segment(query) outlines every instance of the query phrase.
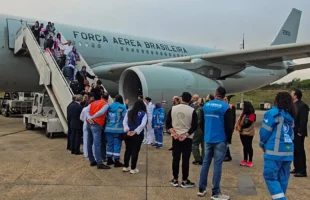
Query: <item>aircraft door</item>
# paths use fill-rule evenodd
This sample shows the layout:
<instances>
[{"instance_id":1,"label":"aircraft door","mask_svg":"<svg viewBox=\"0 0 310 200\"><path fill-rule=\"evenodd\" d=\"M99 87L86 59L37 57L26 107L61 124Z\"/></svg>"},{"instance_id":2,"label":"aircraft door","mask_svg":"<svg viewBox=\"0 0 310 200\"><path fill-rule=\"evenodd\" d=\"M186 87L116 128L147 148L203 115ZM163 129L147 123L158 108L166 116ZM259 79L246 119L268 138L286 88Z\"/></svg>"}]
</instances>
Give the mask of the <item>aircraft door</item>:
<instances>
[{"instance_id":1,"label":"aircraft door","mask_svg":"<svg viewBox=\"0 0 310 200\"><path fill-rule=\"evenodd\" d=\"M11 19L7 18L8 35L8 43L9 49L13 49L15 48L15 44L16 34L18 30L22 27L22 24L26 25L27 24L34 24L31 22L24 21L21 19Z\"/></svg>"}]
</instances>

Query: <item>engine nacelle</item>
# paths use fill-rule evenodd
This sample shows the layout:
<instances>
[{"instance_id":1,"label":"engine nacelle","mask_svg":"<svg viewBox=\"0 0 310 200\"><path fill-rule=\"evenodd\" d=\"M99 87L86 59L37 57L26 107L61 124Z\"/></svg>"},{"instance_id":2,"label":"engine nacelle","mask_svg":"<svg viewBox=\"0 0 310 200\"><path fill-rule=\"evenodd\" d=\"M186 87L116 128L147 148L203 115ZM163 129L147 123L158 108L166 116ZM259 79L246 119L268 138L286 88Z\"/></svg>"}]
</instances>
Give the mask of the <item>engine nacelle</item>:
<instances>
[{"instance_id":1,"label":"engine nacelle","mask_svg":"<svg viewBox=\"0 0 310 200\"><path fill-rule=\"evenodd\" d=\"M192 94L198 94L202 97L205 97L209 93L213 94L216 88L220 86L219 82L213 80L187 70L175 68L159 66L157 65L148 65L144 66L137 66L126 69L122 74L120 78L119 87L119 93L126 99L128 99L131 104L135 102L138 96L139 95L148 96L152 98L152 102L166 102L169 104L163 104L164 107L171 107L172 103L170 103L173 96L179 96L186 91Z\"/></svg>"}]
</instances>

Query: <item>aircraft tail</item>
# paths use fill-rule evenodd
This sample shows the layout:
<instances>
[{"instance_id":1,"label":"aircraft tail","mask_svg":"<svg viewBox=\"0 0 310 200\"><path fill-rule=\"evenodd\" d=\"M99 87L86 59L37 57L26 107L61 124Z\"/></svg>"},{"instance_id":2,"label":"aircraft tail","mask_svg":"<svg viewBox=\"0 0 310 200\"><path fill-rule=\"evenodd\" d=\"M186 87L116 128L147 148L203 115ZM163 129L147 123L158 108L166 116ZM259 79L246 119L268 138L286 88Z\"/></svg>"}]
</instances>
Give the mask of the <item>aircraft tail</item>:
<instances>
[{"instance_id":1,"label":"aircraft tail","mask_svg":"<svg viewBox=\"0 0 310 200\"><path fill-rule=\"evenodd\" d=\"M296 43L298 34L299 27L301 16L302 11L293 8L282 27L281 28L278 33L271 45L271 46L276 45L294 43Z\"/></svg>"}]
</instances>

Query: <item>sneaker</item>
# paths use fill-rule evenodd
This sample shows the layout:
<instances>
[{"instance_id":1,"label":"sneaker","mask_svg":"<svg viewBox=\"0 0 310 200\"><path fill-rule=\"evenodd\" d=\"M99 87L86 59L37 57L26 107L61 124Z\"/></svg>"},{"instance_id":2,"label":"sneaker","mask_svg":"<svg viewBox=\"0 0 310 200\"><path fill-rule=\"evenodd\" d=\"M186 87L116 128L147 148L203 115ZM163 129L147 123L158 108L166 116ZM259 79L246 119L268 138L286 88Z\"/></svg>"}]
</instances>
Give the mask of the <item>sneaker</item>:
<instances>
[{"instance_id":1,"label":"sneaker","mask_svg":"<svg viewBox=\"0 0 310 200\"><path fill-rule=\"evenodd\" d=\"M157 144L155 143L151 145L154 147L157 147Z\"/></svg>"},{"instance_id":2,"label":"sneaker","mask_svg":"<svg viewBox=\"0 0 310 200\"><path fill-rule=\"evenodd\" d=\"M185 181L184 180L181 184L181 187L184 188L193 188L195 185L195 183L194 183L189 180Z\"/></svg>"},{"instance_id":3,"label":"sneaker","mask_svg":"<svg viewBox=\"0 0 310 200\"><path fill-rule=\"evenodd\" d=\"M247 161L245 160L243 160L240 164L240 166L246 166L247 165Z\"/></svg>"},{"instance_id":4,"label":"sneaker","mask_svg":"<svg viewBox=\"0 0 310 200\"><path fill-rule=\"evenodd\" d=\"M178 187L179 185L178 180L174 179L173 178L170 182L170 184L174 187Z\"/></svg>"},{"instance_id":5,"label":"sneaker","mask_svg":"<svg viewBox=\"0 0 310 200\"><path fill-rule=\"evenodd\" d=\"M130 170L130 174L134 174L139 173L139 170L137 168L133 170L132 169Z\"/></svg>"},{"instance_id":6,"label":"sneaker","mask_svg":"<svg viewBox=\"0 0 310 200\"><path fill-rule=\"evenodd\" d=\"M200 197L202 197L206 195L206 190L205 190L201 188L199 188L199 192L196 194Z\"/></svg>"},{"instance_id":7,"label":"sneaker","mask_svg":"<svg viewBox=\"0 0 310 200\"><path fill-rule=\"evenodd\" d=\"M211 199L214 200L228 200L231 198L229 196L221 194L217 194L219 195L212 195Z\"/></svg>"},{"instance_id":8,"label":"sneaker","mask_svg":"<svg viewBox=\"0 0 310 200\"><path fill-rule=\"evenodd\" d=\"M253 167L253 163L249 161L250 162L247 162L246 166L249 167Z\"/></svg>"},{"instance_id":9,"label":"sneaker","mask_svg":"<svg viewBox=\"0 0 310 200\"><path fill-rule=\"evenodd\" d=\"M124 167L123 170L123 172L129 172L131 170L128 168Z\"/></svg>"}]
</instances>

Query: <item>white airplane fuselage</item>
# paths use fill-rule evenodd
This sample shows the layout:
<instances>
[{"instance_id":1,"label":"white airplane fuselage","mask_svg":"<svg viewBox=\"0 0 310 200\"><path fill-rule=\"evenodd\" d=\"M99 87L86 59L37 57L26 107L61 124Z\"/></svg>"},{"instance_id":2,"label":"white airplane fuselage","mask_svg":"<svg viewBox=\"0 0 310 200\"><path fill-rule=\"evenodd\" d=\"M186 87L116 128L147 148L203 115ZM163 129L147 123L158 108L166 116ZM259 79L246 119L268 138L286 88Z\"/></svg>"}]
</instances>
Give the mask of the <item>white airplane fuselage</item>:
<instances>
[{"instance_id":1,"label":"white airplane fuselage","mask_svg":"<svg viewBox=\"0 0 310 200\"><path fill-rule=\"evenodd\" d=\"M214 49L175 43L171 42L132 36L104 31L55 23L55 27L64 35L67 40L72 40L78 51L84 58L89 65L94 69L102 68L110 64L127 63L155 60L194 55L217 52L220 51ZM41 92L43 87L39 85L39 76L32 60L30 57L15 56L12 48L12 41L17 29L21 26L21 20L33 24L34 20L3 15L0 15L0 91L24 91ZM242 72L244 76L237 78L227 78L224 80L220 80L229 94L253 90L269 84L287 75L287 70L267 70L254 67L246 67ZM110 93L113 95L118 93L118 88L117 77L110 77L105 76L103 83ZM43 22L45 26L48 23Z\"/></svg>"}]
</instances>

